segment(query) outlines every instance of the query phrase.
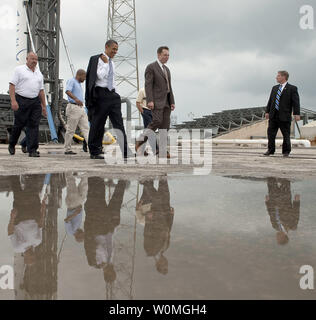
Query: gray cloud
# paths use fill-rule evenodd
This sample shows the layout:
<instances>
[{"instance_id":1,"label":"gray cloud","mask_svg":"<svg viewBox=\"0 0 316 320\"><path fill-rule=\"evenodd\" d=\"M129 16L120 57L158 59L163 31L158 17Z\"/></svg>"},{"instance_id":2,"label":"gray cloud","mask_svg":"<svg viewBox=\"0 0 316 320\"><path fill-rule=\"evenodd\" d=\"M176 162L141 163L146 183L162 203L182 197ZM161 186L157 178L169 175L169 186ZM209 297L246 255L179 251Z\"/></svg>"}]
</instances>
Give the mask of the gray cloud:
<instances>
[{"instance_id":1,"label":"gray cloud","mask_svg":"<svg viewBox=\"0 0 316 320\"><path fill-rule=\"evenodd\" d=\"M292 82L298 86L301 96L302 106L315 109L316 96L314 87L315 79L314 72L315 68L316 30L300 30L299 25L299 8L311 1L268 0L264 1L242 0L214 0L210 1L200 0L191 1L171 0L137 0L137 29L141 82L142 84L145 66L156 58L156 49L159 45L166 44L171 48L171 58L169 63L172 73L177 107L176 114L180 120L185 120L190 112L198 116L229 108L264 105L274 83L277 70L286 69L290 72ZM90 1L78 0L62 1L62 27L76 68L86 68L90 56L103 50L106 37L107 1L94 0ZM2 56L2 71L0 77L0 90L6 90L8 79L15 65L14 57L15 29L0 30L2 43L7 44ZM65 56L62 49L61 77L66 79L71 76ZM6 4L12 6L12 2L4 0Z\"/></svg>"}]
</instances>

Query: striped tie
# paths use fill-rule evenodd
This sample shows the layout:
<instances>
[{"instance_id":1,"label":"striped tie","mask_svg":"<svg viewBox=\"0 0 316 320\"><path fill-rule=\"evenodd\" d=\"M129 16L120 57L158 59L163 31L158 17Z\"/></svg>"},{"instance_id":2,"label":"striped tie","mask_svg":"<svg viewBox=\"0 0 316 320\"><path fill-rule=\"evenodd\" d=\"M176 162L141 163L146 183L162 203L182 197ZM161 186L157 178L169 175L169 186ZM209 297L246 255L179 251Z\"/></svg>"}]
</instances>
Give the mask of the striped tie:
<instances>
[{"instance_id":1,"label":"striped tie","mask_svg":"<svg viewBox=\"0 0 316 320\"><path fill-rule=\"evenodd\" d=\"M281 84L278 90L276 98L275 109L279 111L279 107L280 99L282 92L282 86Z\"/></svg>"},{"instance_id":2,"label":"striped tie","mask_svg":"<svg viewBox=\"0 0 316 320\"><path fill-rule=\"evenodd\" d=\"M109 65L108 80L108 89L111 91L113 88L114 76L113 69L113 65L112 60L113 59L109 58Z\"/></svg>"}]
</instances>

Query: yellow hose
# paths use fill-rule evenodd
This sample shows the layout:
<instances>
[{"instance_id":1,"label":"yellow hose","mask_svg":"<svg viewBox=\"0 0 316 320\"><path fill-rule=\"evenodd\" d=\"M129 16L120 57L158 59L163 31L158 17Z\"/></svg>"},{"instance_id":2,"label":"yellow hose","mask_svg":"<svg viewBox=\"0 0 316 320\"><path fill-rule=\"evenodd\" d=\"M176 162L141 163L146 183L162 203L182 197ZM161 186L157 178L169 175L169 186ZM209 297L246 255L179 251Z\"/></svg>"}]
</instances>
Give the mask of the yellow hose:
<instances>
[{"instance_id":1,"label":"yellow hose","mask_svg":"<svg viewBox=\"0 0 316 320\"><path fill-rule=\"evenodd\" d=\"M106 132L105 135L109 137L110 141L103 141L102 144L105 145L110 145L116 143L116 140L110 132ZM84 141L84 138L76 134L74 134L74 137L80 141Z\"/></svg>"}]
</instances>

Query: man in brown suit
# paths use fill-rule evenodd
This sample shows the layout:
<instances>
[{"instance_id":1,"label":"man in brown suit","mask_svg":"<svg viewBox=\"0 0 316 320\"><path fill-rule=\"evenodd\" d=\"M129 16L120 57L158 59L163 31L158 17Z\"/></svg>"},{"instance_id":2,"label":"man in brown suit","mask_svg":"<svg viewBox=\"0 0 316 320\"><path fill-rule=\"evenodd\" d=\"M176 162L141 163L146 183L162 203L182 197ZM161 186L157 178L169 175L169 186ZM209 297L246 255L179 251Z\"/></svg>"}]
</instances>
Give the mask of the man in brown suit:
<instances>
[{"instance_id":1,"label":"man in brown suit","mask_svg":"<svg viewBox=\"0 0 316 320\"><path fill-rule=\"evenodd\" d=\"M171 74L169 68L165 65L169 59L169 47L164 46L157 49L158 60L148 65L145 72L145 89L147 97L147 105L152 111L152 121L141 136L139 137L135 147L137 152L139 150L140 146L144 144L153 133L158 129L166 129L160 132L160 144L161 148L159 151L159 156L170 158L170 156L167 150L167 131L170 127L170 114L175 108L175 102L171 82Z\"/></svg>"}]
</instances>

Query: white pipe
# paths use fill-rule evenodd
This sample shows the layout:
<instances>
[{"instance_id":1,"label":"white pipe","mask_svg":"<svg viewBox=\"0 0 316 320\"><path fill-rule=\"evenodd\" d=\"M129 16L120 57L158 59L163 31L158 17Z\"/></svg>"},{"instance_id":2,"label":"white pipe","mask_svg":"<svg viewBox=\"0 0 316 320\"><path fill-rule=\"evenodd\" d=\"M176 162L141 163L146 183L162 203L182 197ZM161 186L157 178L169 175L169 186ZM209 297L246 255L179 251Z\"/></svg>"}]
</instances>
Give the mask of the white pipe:
<instances>
[{"instance_id":1,"label":"white pipe","mask_svg":"<svg viewBox=\"0 0 316 320\"><path fill-rule=\"evenodd\" d=\"M22 65L25 64L26 60L27 52L27 24L26 13L25 9L24 0L18 0L17 3L17 19L16 40L16 60L18 65Z\"/></svg>"},{"instance_id":2,"label":"white pipe","mask_svg":"<svg viewBox=\"0 0 316 320\"><path fill-rule=\"evenodd\" d=\"M189 142L196 143L212 143L217 145L222 144L246 145L253 145L257 144L262 145L267 145L268 143L268 139L220 139L216 138L214 139L207 139L203 140L195 139L190 140L186 139L178 139L178 142L183 143L191 143ZM308 140L291 139L291 144L294 146L299 146L307 148L311 148L311 142ZM276 139L276 144L277 146L281 146L283 144L283 140L279 139Z\"/></svg>"},{"instance_id":3,"label":"white pipe","mask_svg":"<svg viewBox=\"0 0 316 320\"><path fill-rule=\"evenodd\" d=\"M267 145L268 143L268 139L229 139L231 140L225 139L216 139L216 138L211 140L213 144L254 144ZM308 140L291 139L291 144L293 145L300 146L308 148L311 147L311 142ZM283 144L283 140L277 139L276 140L276 145L279 146Z\"/></svg>"}]
</instances>

